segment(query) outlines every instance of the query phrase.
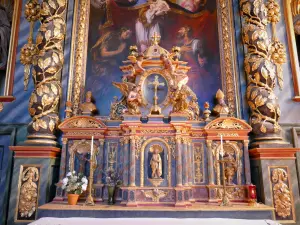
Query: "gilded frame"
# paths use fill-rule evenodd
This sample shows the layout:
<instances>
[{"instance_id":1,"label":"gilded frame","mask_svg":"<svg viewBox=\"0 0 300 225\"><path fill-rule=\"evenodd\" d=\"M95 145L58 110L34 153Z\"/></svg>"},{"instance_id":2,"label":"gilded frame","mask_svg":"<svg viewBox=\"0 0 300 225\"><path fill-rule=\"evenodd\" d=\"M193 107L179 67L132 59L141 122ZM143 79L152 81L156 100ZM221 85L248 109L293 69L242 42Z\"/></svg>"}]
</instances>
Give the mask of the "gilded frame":
<instances>
[{"instance_id":1,"label":"gilded frame","mask_svg":"<svg viewBox=\"0 0 300 225\"><path fill-rule=\"evenodd\" d=\"M15 100L13 96L13 90L14 78L15 68L16 56L18 41L20 22L21 13L22 7L22 1L20 0L15 0L14 5L13 19L12 24L10 40L9 46L9 50L7 67L5 81L4 93L3 96L0 96L0 102L11 102Z\"/></svg>"},{"instance_id":2,"label":"gilded frame","mask_svg":"<svg viewBox=\"0 0 300 225\"><path fill-rule=\"evenodd\" d=\"M292 15L291 4L291 0L285 0L283 1L284 7L284 15L286 23L286 30L288 42L288 46L289 52L292 75L294 90L294 96L293 101L300 102L300 70L299 65L297 48L296 43L295 34Z\"/></svg>"},{"instance_id":3,"label":"gilded frame","mask_svg":"<svg viewBox=\"0 0 300 225\"><path fill-rule=\"evenodd\" d=\"M239 102L240 102L238 78L237 73L237 63L235 41L234 30L233 11L232 0L216 0L218 23L220 59L220 64L222 80L222 88L225 94L227 101L229 107L234 116L241 117ZM89 24L90 4L90 0L75 0L74 7L74 12L72 34L69 79L68 84L67 101L72 102L73 106L72 111L74 115L78 115L78 107L84 95L87 58L87 52L89 27L86 25Z\"/></svg>"}]
</instances>

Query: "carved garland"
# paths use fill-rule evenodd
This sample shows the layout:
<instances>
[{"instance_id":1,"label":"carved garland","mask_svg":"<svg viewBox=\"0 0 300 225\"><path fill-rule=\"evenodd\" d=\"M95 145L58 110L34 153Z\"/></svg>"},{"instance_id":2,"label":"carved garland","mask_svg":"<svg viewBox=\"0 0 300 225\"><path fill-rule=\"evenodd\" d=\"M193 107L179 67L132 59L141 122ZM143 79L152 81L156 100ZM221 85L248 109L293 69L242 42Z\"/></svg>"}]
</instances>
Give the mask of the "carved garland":
<instances>
[{"instance_id":1,"label":"carved garland","mask_svg":"<svg viewBox=\"0 0 300 225\"><path fill-rule=\"evenodd\" d=\"M269 11L272 10L271 2L274 4L274 0L268 2L269 12L267 10L266 6L262 0L241 0L240 3L241 13L245 20L243 27L243 33L242 35L244 44L247 46L247 52L245 56L245 71L248 79L247 94L247 100L251 110L251 114L250 123L253 128L256 140L282 140L280 133L281 128L278 122L281 113L280 108L277 102L277 98L274 93L276 75L278 78L279 86L282 87L283 83L281 73L280 74L281 69L280 65L285 62L284 57L285 53L282 45L274 35L272 44L269 41L267 30L268 19L273 25L273 32L275 35L275 24L278 18L272 18L276 16Z\"/></svg>"},{"instance_id":2,"label":"carved garland","mask_svg":"<svg viewBox=\"0 0 300 225\"><path fill-rule=\"evenodd\" d=\"M57 143L52 139L55 139L54 133L59 122L58 111L59 104L61 93L60 73L62 69L64 61L63 47L66 29L66 24L64 19L66 10L66 0L45 0L42 2L40 16L41 24L36 39L36 46L38 50L38 54L34 56L32 61L33 69L32 73L35 89L31 95L29 103L29 111L33 121L28 125L29 139L34 139L40 136L45 140L27 140L28 143L51 144L55 145Z\"/></svg>"},{"instance_id":3,"label":"carved garland","mask_svg":"<svg viewBox=\"0 0 300 225\"><path fill-rule=\"evenodd\" d=\"M291 192L287 184L286 183L288 179L288 176L287 171L281 168L277 168L272 171L272 183L274 184L273 189L273 194L275 210L276 214L280 217L285 218L290 216L291 215L292 207L292 197Z\"/></svg>"}]
</instances>

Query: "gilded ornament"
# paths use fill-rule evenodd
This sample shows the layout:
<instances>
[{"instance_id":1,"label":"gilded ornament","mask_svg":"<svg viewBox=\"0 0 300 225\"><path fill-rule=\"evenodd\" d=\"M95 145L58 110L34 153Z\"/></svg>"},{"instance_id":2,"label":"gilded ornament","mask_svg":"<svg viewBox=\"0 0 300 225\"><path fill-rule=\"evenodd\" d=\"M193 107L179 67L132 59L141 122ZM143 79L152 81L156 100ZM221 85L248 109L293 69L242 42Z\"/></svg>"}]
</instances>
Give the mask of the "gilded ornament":
<instances>
[{"instance_id":1,"label":"gilded ornament","mask_svg":"<svg viewBox=\"0 0 300 225\"><path fill-rule=\"evenodd\" d=\"M0 112L3 111L4 107L3 103L1 101L0 103Z\"/></svg>"},{"instance_id":2,"label":"gilded ornament","mask_svg":"<svg viewBox=\"0 0 300 225\"><path fill-rule=\"evenodd\" d=\"M250 122L253 129L253 133L258 137L260 141L265 140L265 141L282 140L280 133L281 129L278 122L280 117L280 109L277 102L277 98L274 93L275 82L276 76L281 89L283 86L283 78L281 65L286 61L285 48L278 40L276 36L276 24L279 20L280 16L280 8L276 0L269 0L266 6L262 0L242 0L240 3L241 13L245 20L243 27L243 42L248 48L244 63L246 72L248 79L247 93L246 94L248 103L251 110ZM271 43L267 33L267 24L268 22L272 23L273 39Z\"/></svg>"},{"instance_id":3,"label":"gilded ornament","mask_svg":"<svg viewBox=\"0 0 300 225\"><path fill-rule=\"evenodd\" d=\"M271 177L273 185L273 194L275 211L278 216L284 218L288 217L291 215L292 207L292 197L290 189L287 183L288 179L288 175L285 169L279 168L277 168L272 171L272 177Z\"/></svg>"},{"instance_id":4,"label":"gilded ornament","mask_svg":"<svg viewBox=\"0 0 300 225\"><path fill-rule=\"evenodd\" d=\"M84 103L80 104L79 108L80 108L82 114L85 115L90 116L97 111L96 105L92 102L92 92L90 91L89 90L86 94L86 98Z\"/></svg>"},{"instance_id":5,"label":"gilded ornament","mask_svg":"<svg viewBox=\"0 0 300 225\"><path fill-rule=\"evenodd\" d=\"M34 167L29 167L22 171L21 178L22 185L21 185L19 198L18 211L19 213L21 218L29 218L36 212L38 201L38 184L37 186L39 179L39 172L38 168Z\"/></svg>"},{"instance_id":6,"label":"gilded ornament","mask_svg":"<svg viewBox=\"0 0 300 225\"><path fill-rule=\"evenodd\" d=\"M203 183L204 181L204 151L203 144L199 145L194 144L193 149L194 149L193 154L194 152L194 167L195 171L194 180L195 183Z\"/></svg>"},{"instance_id":7,"label":"gilded ornament","mask_svg":"<svg viewBox=\"0 0 300 225\"><path fill-rule=\"evenodd\" d=\"M148 191L142 190L142 193L146 196L144 197L151 198L153 202L159 202L160 199L167 196L168 195L168 191L165 191L157 189L152 189L154 190L146 190Z\"/></svg>"}]
</instances>

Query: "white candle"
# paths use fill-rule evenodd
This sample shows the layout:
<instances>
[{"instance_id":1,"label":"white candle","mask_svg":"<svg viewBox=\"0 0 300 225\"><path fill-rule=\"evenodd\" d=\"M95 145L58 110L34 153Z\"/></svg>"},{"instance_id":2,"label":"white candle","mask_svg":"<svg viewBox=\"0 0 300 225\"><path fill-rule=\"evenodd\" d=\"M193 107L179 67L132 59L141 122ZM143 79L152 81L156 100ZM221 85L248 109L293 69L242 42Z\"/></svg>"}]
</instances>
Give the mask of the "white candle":
<instances>
[{"instance_id":1,"label":"white candle","mask_svg":"<svg viewBox=\"0 0 300 225\"><path fill-rule=\"evenodd\" d=\"M91 158L93 154L93 148L94 136L92 136L91 145Z\"/></svg>"}]
</instances>

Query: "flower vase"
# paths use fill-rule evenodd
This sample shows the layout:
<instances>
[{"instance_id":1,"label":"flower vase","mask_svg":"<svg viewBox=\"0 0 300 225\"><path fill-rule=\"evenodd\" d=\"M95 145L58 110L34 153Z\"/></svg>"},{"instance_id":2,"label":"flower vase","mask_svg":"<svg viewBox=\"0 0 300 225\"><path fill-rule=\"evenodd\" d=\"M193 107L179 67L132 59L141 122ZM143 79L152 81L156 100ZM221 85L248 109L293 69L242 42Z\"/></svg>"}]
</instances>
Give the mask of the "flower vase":
<instances>
[{"instance_id":1,"label":"flower vase","mask_svg":"<svg viewBox=\"0 0 300 225\"><path fill-rule=\"evenodd\" d=\"M68 204L71 205L76 205L78 200L79 196L78 194L68 194Z\"/></svg>"},{"instance_id":2,"label":"flower vase","mask_svg":"<svg viewBox=\"0 0 300 225\"><path fill-rule=\"evenodd\" d=\"M108 186L108 203L109 205L113 205L115 203L114 200L115 186Z\"/></svg>"}]
</instances>

